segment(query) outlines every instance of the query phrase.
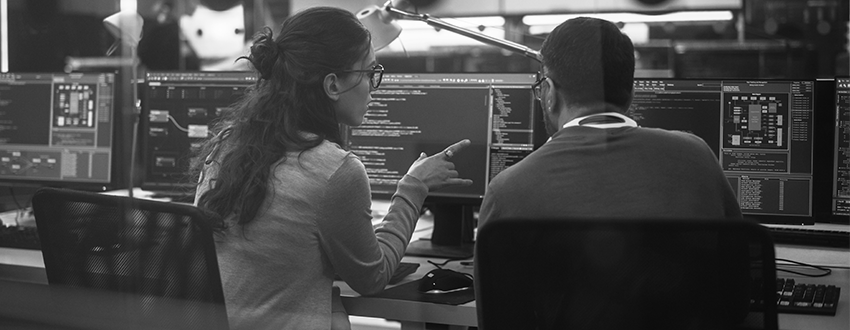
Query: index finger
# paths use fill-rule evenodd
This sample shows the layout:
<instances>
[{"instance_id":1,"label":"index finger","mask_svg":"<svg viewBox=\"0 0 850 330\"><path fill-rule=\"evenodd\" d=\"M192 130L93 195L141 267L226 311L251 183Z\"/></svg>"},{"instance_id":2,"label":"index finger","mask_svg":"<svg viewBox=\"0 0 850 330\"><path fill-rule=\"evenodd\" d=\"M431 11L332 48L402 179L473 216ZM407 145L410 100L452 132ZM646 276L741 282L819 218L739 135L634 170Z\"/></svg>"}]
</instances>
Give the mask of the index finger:
<instances>
[{"instance_id":1,"label":"index finger","mask_svg":"<svg viewBox=\"0 0 850 330\"><path fill-rule=\"evenodd\" d=\"M456 153L458 152L467 146L471 144L471 140L465 139L448 146L445 150L444 148L444 152L448 150L452 150L452 153Z\"/></svg>"}]
</instances>

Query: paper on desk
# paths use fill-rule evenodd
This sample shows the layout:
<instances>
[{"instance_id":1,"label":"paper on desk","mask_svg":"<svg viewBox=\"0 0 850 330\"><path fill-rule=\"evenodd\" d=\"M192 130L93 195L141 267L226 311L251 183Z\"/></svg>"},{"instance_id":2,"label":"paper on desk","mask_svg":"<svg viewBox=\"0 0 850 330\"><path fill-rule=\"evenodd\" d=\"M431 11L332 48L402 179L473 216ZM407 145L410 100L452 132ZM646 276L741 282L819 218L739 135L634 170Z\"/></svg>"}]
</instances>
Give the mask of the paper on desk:
<instances>
[{"instance_id":1,"label":"paper on desk","mask_svg":"<svg viewBox=\"0 0 850 330\"><path fill-rule=\"evenodd\" d=\"M379 224L387 214L390 206L390 200L372 200L371 212L372 216L372 225L374 226ZM414 232L421 234L416 237L430 237L430 230L433 226L433 218L429 212L426 212L417 222Z\"/></svg>"},{"instance_id":2,"label":"paper on desk","mask_svg":"<svg viewBox=\"0 0 850 330\"><path fill-rule=\"evenodd\" d=\"M32 208L28 208L12 210L0 213L0 220L4 226L13 226L34 227L36 226L35 219Z\"/></svg>"}]
</instances>

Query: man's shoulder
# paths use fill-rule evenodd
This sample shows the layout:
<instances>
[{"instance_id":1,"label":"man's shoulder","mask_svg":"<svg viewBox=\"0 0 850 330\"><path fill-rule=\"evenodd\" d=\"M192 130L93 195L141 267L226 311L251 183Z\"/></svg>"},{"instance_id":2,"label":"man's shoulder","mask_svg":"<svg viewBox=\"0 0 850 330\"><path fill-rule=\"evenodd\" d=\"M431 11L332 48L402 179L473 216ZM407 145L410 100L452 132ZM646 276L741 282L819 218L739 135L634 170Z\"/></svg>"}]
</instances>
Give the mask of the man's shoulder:
<instances>
[{"instance_id":1,"label":"man's shoulder","mask_svg":"<svg viewBox=\"0 0 850 330\"><path fill-rule=\"evenodd\" d=\"M654 128L640 127L635 130L635 135L643 139L651 140L664 143L665 147L670 147L676 144L686 145L690 147L697 146L707 146L707 143L700 137L692 133L683 131Z\"/></svg>"},{"instance_id":2,"label":"man's shoulder","mask_svg":"<svg viewBox=\"0 0 850 330\"><path fill-rule=\"evenodd\" d=\"M684 131L665 129L660 128L644 127L639 127L635 130L638 134L642 134L647 136L651 136L665 138L687 140L700 140L702 139L692 133Z\"/></svg>"}]
</instances>

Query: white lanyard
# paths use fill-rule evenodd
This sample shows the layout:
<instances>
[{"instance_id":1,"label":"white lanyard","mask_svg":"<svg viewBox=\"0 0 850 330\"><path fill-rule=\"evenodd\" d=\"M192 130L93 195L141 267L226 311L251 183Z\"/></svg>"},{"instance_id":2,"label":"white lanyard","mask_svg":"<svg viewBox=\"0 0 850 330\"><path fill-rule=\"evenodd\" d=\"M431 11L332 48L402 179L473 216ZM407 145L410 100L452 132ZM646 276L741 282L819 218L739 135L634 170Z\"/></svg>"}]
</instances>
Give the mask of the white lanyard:
<instances>
[{"instance_id":1,"label":"white lanyard","mask_svg":"<svg viewBox=\"0 0 850 330\"><path fill-rule=\"evenodd\" d=\"M625 127L638 127L636 121L626 116L616 112L604 112L576 118L563 125L562 128L566 128L576 126L588 127L601 129ZM551 141L553 137L550 137L547 142Z\"/></svg>"},{"instance_id":2,"label":"white lanyard","mask_svg":"<svg viewBox=\"0 0 850 330\"><path fill-rule=\"evenodd\" d=\"M564 128L575 126L580 126L604 129L608 128L631 127L638 127L636 121L620 113L614 112L604 112L576 118L568 122L561 127Z\"/></svg>"}]
</instances>

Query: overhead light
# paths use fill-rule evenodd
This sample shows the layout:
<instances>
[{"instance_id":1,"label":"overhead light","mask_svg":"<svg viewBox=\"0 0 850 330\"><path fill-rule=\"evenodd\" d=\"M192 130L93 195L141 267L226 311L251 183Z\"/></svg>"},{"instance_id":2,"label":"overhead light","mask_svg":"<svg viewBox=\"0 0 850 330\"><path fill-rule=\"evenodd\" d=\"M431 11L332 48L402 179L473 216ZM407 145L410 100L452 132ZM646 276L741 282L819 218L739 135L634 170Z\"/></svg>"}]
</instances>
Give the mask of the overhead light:
<instances>
[{"instance_id":1,"label":"overhead light","mask_svg":"<svg viewBox=\"0 0 850 330\"><path fill-rule=\"evenodd\" d=\"M0 0L0 72L9 72L9 46L8 29L9 25L8 14L8 0Z\"/></svg>"},{"instance_id":2,"label":"overhead light","mask_svg":"<svg viewBox=\"0 0 850 330\"><path fill-rule=\"evenodd\" d=\"M358 12L357 17L370 31L373 38L374 48L379 49L388 45L400 35L402 28L399 23L404 20L419 21L441 30L447 30L466 37L513 52L520 54L540 62L540 56L539 52L517 43L503 39L504 31L501 31L501 37L495 37L482 32L488 31L478 31L477 26L492 24L491 18L487 18L473 28L453 24L441 19L433 17L427 14L421 14L407 11L410 4L405 1L395 0L388 0L384 5L368 7ZM472 21L472 18L466 18L465 21ZM504 24L503 20L498 23Z\"/></svg>"},{"instance_id":3,"label":"overhead light","mask_svg":"<svg viewBox=\"0 0 850 330\"><path fill-rule=\"evenodd\" d=\"M473 46L482 45L480 42L462 35L453 33L448 31L436 31L434 27L422 24L425 27L420 26L414 29L404 29L404 33L397 37L397 42L390 43L384 47L379 51L390 52L406 52L427 51L432 50L437 47L446 47ZM504 29L486 29L480 33L494 38L503 39L505 35Z\"/></svg>"},{"instance_id":4,"label":"overhead light","mask_svg":"<svg viewBox=\"0 0 850 330\"><path fill-rule=\"evenodd\" d=\"M383 47L385 52L427 51L437 47L475 46L480 44L480 42L465 36L447 31L443 32L438 28L419 21L403 20L395 21L405 32L397 37L400 42L391 43ZM495 38L504 39L505 35L504 27L505 21L503 17L473 17L443 18L444 21L466 29L478 31L482 34ZM376 47L384 42L376 42Z\"/></svg>"},{"instance_id":5,"label":"overhead light","mask_svg":"<svg viewBox=\"0 0 850 330\"><path fill-rule=\"evenodd\" d=\"M137 10L137 0L120 0L119 6L120 6L119 10L123 12L128 12L135 13Z\"/></svg>"},{"instance_id":6,"label":"overhead light","mask_svg":"<svg viewBox=\"0 0 850 330\"><path fill-rule=\"evenodd\" d=\"M557 25L569 19L580 17L591 17L606 20L613 22L634 23L678 22L720 21L727 21L732 20L734 16L731 11L684 11L655 15L631 13L598 13L551 15L528 15L522 18L523 23L530 26L541 25Z\"/></svg>"}]
</instances>

